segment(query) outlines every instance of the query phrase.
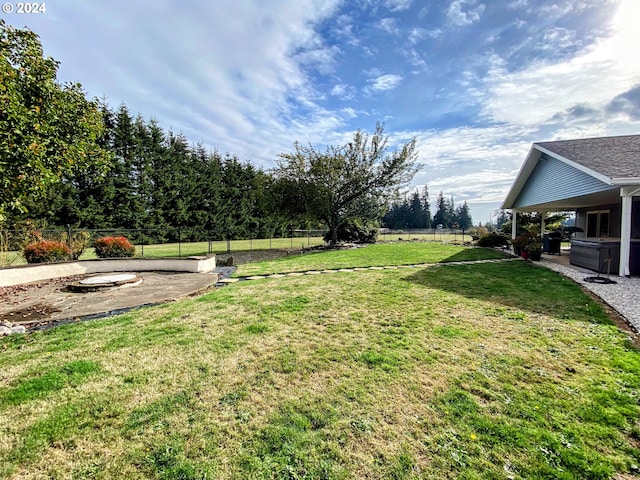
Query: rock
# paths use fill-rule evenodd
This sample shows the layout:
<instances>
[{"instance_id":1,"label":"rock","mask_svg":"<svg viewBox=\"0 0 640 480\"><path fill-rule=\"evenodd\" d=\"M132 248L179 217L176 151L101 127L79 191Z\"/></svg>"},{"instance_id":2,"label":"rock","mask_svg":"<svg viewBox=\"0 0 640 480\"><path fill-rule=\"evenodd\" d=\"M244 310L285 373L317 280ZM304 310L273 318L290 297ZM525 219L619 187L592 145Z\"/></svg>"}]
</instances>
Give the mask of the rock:
<instances>
[{"instance_id":1,"label":"rock","mask_svg":"<svg viewBox=\"0 0 640 480\"><path fill-rule=\"evenodd\" d=\"M13 325L12 324L6 321L1 321L0 323L0 327L5 327L9 328Z\"/></svg>"},{"instance_id":2,"label":"rock","mask_svg":"<svg viewBox=\"0 0 640 480\"><path fill-rule=\"evenodd\" d=\"M231 256L227 259L226 264L226 266L230 267L234 265L234 261L232 256Z\"/></svg>"},{"instance_id":3,"label":"rock","mask_svg":"<svg viewBox=\"0 0 640 480\"><path fill-rule=\"evenodd\" d=\"M10 328L11 335L12 334L26 334L26 328L22 325L14 325L14 326Z\"/></svg>"},{"instance_id":4,"label":"rock","mask_svg":"<svg viewBox=\"0 0 640 480\"><path fill-rule=\"evenodd\" d=\"M1 326L0 327L0 336L4 336L9 335L12 333L11 328L10 328L3 325Z\"/></svg>"}]
</instances>

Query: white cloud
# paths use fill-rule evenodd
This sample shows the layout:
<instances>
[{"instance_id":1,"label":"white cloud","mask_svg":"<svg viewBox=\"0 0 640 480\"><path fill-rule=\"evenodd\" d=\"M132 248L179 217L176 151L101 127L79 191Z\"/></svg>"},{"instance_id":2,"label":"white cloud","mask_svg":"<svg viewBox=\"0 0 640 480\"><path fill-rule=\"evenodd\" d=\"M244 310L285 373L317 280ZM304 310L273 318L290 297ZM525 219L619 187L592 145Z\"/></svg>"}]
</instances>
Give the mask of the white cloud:
<instances>
[{"instance_id":1,"label":"white cloud","mask_svg":"<svg viewBox=\"0 0 640 480\"><path fill-rule=\"evenodd\" d=\"M391 35L399 35L399 30L397 24L397 19L386 17L388 18L383 18L378 22L377 27L382 30Z\"/></svg>"},{"instance_id":2,"label":"white cloud","mask_svg":"<svg viewBox=\"0 0 640 480\"><path fill-rule=\"evenodd\" d=\"M544 44L543 42L542 48L550 50L554 50L558 48L562 48L570 46L574 44L576 36L576 32L562 27L551 27L545 31L543 38Z\"/></svg>"},{"instance_id":3,"label":"white cloud","mask_svg":"<svg viewBox=\"0 0 640 480\"><path fill-rule=\"evenodd\" d=\"M409 9L412 3L412 0L385 0L385 6L391 10L392 11L401 11Z\"/></svg>"},{"instance_id":4,"label":"white cloud","mask_svg":"<svg viewBox=\"0 0 640 480\"><path fill-rule=\"evenodd\" d=\"M398 75L392 74L385 74L374 79L370 80L371 85L371 89L377 91L381 91L390 90L396 88L400 84L404 77Z\"/></svg>"},{"instance_id":5,"label":"white cloud","mask_svg":"<svg viewBox=\"0 0 640 480\"><path fill-rule=\"evenodd\" d=\"M467 26L479 21L485 9L485 5L481 2L477 7L473 8L476 4L476 0L453 0L449 6L447 12L447 17L450 22L451 23L458 26ZM463 9L468 6L467 10Z\"/></svg>"},{"instance_id":6,"label":"white cloud","mask_svg":"<svg viewBox=\"0 0 640 480\"><path fill-rule=\"evenodd\" d=\"M640 44L640 32L630 18L636 18L640 11L635 0L624 0L615 21L616 32L612 37L600 40L579 52L572 58L551 64L535 63L520 71L508 72L502 59L496 58L486 80L488 92L483 110L483 116L493 121L527 125L533 125L551 121L558 114L568 111L578 105L587 105L596 110L602 110L614 97L627 91L640 82L640 64L637 60L636 45Z\"/></svg>"}]
</instances>

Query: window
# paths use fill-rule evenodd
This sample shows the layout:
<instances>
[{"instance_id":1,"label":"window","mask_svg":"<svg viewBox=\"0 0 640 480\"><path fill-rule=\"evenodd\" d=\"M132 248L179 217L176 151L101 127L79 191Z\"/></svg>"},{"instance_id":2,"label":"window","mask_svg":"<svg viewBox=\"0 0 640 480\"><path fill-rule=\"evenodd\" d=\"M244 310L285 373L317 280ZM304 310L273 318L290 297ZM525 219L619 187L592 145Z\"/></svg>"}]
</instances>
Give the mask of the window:
<instances>
[{"instance_id":1,"label":"window","mask_svg":"<svg viewBox=\"0 0 640 480\"><path fill-rule=\"evenodd\" d=\"M587 212L587 237L609 237L609 226L610 210L603 210L601 211L597 211Z\"/></svg>"}]
</instances>

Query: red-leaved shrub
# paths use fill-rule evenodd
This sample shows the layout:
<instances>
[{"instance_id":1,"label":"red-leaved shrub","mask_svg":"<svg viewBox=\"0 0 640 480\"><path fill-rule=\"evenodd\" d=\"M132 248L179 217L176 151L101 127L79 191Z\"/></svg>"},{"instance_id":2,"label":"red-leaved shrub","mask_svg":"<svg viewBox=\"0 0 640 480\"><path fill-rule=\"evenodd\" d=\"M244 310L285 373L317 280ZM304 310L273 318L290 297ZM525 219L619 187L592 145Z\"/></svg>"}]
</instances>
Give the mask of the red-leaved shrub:
<instances>
[{"instance_id":1,"label":"red-leaved shrub","mask_svg":"<svg viewBox=\"0 0 640 480\"><path fill-rule=\"evenodd\" d=\"M25 246L23 250L24 256L28 263L40 263L62 261L68 260L71 255L71 251L67 245L58 241L43 240L31 243Z\"/></svg>"},{"instance_id":2,"label":"red-leaved shrub","mask_svg":"<svg viewBox=\"0 0 640 480\"><path fill-rule=\"evenodd\" d=\"M95 252L98 257L103 258L132 257L135 252L135 248L126 237L120 236L116 237L103 237L95 240Z\"/></svg>"}]
</instances>

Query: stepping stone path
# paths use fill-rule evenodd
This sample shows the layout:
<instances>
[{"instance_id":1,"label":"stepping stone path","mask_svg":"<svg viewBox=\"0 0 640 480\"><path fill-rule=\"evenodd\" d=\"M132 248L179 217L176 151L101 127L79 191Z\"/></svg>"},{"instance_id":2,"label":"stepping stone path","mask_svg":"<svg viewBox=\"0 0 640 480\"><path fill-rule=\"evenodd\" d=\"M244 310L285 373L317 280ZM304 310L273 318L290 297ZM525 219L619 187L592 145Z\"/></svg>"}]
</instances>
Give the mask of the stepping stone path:
<instances>
[{"instance_id":1,"label":"stepping stone path","mask_svg":"<svg viewBox=\"0 0 640 480\"><path fill-rule=\"evenodd\" d=\"M240 281L240 279L238 278L224 278L220 280L219 279L218 283L223 284L227 284L236 283Z\"/></svg>"}]
</instances>

